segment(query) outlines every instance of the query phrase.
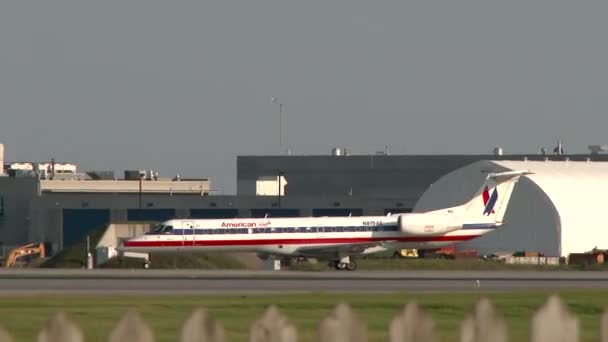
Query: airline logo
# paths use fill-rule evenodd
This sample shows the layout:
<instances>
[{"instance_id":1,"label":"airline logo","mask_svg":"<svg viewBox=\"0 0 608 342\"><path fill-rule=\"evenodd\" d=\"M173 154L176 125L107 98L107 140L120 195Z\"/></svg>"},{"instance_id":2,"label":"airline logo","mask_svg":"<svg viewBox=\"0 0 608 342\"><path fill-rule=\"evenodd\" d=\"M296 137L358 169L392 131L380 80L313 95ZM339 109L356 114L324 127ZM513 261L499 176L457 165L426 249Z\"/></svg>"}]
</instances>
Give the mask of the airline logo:
<instances>
[{"instance_id":1,"label":"airline logo","mask_svg":"<svg viewBox=\"0 0 608 342\"><path fill-rule=\"evenodd\" d=\"M267 227L272 224L271 223L270 221L262 221L258 223L252 222L222 222L221 228L248 228L263 227Z\"/></svg>"},{"instance_id":2,"label":"airline logo","mask_svg":"<svg viewBox=\"0 0 608 342\"><path fill-rule=\"evenodd\" d=\"M231 222L225 223L227 222L222 222L221 228L241 228L246 227L244 228L251 227L255 227L257 226L256 223L243 222L239 222L235 223Z\"/></svg>"},{"instance_id":3,"label":"airline logo","mask_svg":"<svg viewBox=\"0 0 608 342\"><path fill-rule=\"evenodd\" d=\"M494 190L491 196L489 194L489 190L487 186L486 186L484 190L482 195L485 208L483 214L488 216L495 213L494 208L496 202L498 198L497 188L494 188Z\"/></svg>"}]
</instances>

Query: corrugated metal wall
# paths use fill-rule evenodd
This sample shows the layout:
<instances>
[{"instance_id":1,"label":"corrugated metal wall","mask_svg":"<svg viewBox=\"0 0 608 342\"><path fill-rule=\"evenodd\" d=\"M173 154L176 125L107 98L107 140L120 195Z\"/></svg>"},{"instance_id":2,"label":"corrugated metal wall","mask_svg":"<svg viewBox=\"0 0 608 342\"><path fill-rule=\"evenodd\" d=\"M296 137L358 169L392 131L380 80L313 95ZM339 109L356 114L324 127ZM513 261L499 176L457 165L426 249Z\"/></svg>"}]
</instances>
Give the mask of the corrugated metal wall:
<instances>
[{"instance_id":1,"label":"corrugated metal wall","mask_svg":"<svg viewBox=\"0 0 608 342\"><path fill-rule=\"evenodd\" d=\"M127 215L129 221L155 221L159 222L164 221L171 219L176 218L176 209L129 209Z\"/></svg>"},{"instance_id":2,"label":"corrugated metal wall","mask_svg":"<svg viewBox=\"0 0 608 342\"><path fill-rule=\"evenodd\" d=\"M63 247L66 248L85 238L88 233L95 229L106 226L110 221L110 210L104 209L63 209Z\"/></svg>"}]
</instances>

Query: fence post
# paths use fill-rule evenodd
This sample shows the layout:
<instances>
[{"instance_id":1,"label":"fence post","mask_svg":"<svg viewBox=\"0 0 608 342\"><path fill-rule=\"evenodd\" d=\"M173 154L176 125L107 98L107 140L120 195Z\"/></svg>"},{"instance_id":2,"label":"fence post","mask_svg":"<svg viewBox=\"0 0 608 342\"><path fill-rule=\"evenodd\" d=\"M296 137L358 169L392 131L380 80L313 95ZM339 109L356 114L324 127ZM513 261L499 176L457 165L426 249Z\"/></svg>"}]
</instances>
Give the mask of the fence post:
<instances>
[{"instance_id":1,"label":"fence post","mask_svg":"<svg viewBox=\"0 0 608 342\"><path fill-rule=\"evenodd\" d=\"M272 305L265 312L262 317L255 322L251 327L249 341L252 342L297 342L297 333L295 328L283 314L279 310L276 306Z\"/></svg>"},{"instance_id":2,"label":"fence post","mask_svg":"<svg viewBox=\"0 0 608 342\"><path fill-rule=\"evenodd\" d=\"M183 324L180 334L179 342L225 342L225 334L222 325L211 317L205 309L196 309L191 315Z\"/></svg>"},{"instance_id":3,"label":"fence post","mask_svg":"<svg viewBox=\"0 0 608 342\"><path fill-rule=\"evenodd\" d=\"M486 298L480 298L475 305L472 313L468 313L461 325L461 329L460 342L508 342L508 337L507 324L503 317L498 312L492 302Z\"/></svg>"},{"instance_id":4,"label":"fence post","mask_svg":"<svg viewBox=\"0 0 608 342\"><path fill-rule=\"evenodd\" d=\"M390 342L432 342L436 341L435 327L435 323L431 317L414 302L409 302L403 309L401 313L392 320L389 331Z\"/></svg>"},{"instance_id":5,"label":"fence post","mask_svg":"<svg viewBox=\"0 0 608 342\"><path fill-rule=\"evenodd\" d=\"M321 321L319 332L319 342L367 342L367 327L365 322L356 315L354 313L351 307L347 303L342 303L337 305L330 315Z\"/></svg>"},{"instance_id":6,"label":"fence post","mask_svg":"<svg viewBox=\"0 0 608 342\"><path fill-rule=\"evenodd\" d=\"M600 342L608 342L608 310L605 310L600 320Z\"/></svg>"},{"instance_id":7,"label":"fence post","mask_svg":"<svg viewBox=\"0 0 608 342\"><path fill-rule=\"evenodd\" d=\"M152 331L140 317L137 312L130 310L117 323L110 334L108 341L111 342L154 342L154 336Z\"/></svg>"},{"instance_id":8,"label":"fence post","mask_svg":"<svg viewBox=\"0 0 608 342\"><path fill-rule=\"evenodd\" d=\"M14 340L12 337L5 328L1 327L0 328L0 342L13 342Z\"/></svg>"},{"instance_id":9,"label":"fence post","mask_svg":"<svg viewBox=\"0 0 608 342\"><path fill-rule=\"evenodd\" d=\"M84 337L82 331L76 324L69 319L65 313L59 312L53 316L50 320L47 321L43 329L39 332L37 340L39 342L84 342Z\"/></svg>"},{"instance_id":10,"label":"fence post","mask_svg":"<svg viewBox=\"0 0 608 342\"><path fill-rule=\"evenodd\" d=\"M547 301L535 314L532 319L531 326L531 342L578 342L579 330L578 319L570 313L557 295L552 295Z\"/></svg>"}]
</instances>

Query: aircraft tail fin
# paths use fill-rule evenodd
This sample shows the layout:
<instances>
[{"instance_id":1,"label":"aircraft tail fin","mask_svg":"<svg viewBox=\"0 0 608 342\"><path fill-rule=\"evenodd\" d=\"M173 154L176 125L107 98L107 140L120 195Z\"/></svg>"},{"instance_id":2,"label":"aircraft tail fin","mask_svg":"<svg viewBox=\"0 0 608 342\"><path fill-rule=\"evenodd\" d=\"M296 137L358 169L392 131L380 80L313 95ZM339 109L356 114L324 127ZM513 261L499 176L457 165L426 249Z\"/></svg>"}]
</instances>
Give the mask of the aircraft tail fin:
<instances>
[{"instance_id":1,"label":"aircraft tail fin","mask_svg":"<svg viewBox=\"0 0 608 342\"><path fill-rule=\"evenodd\" d=\"M525 170L520 170L516 171L511 171L488 174L483 184L470 201L463 206L463 215L464 223L487 223L492 222L498 225L502 224L514 187L516 183L522 175L531 174L532 172Z\"/></svg>"},{"instance_id":2,"label":"aircraft tail fin","mask_svg":"<svg viewBox=\"0 0 608 342\"><path fill-rule=\"evenodd\" d=\"M516 183L522 175L531 174L533 173L527 170L519 170L496 173L489 173L479 189L472 198L465 204L447 209L448 213L460 219L465 226L469 226L478 224L481 228L489 225L498 226L502 224L514 187ZM436 212L446 212L445 208Z\"/></svg>"}]
</instances>

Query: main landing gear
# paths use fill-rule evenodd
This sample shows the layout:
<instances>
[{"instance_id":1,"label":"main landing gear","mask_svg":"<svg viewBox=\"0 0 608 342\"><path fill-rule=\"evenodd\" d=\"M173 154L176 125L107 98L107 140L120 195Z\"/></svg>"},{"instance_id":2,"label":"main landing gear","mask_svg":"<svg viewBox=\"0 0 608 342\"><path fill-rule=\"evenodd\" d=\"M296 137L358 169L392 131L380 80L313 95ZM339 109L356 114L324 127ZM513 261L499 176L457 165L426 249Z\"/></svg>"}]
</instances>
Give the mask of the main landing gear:
<instances>
[{"instance_id":1,"label":"main landing gear","mask_svg":"<svg viewBox=\"0 0 608 342\"><path fill-rule=\"evenodd\" d=\"M355 261L351 261L349 257L345 257L338 260L333 260L329 262L329 267L332 267L339 271L344 270L353 271L356 269L356 265Z\"/></svg>"}]
</instances>

